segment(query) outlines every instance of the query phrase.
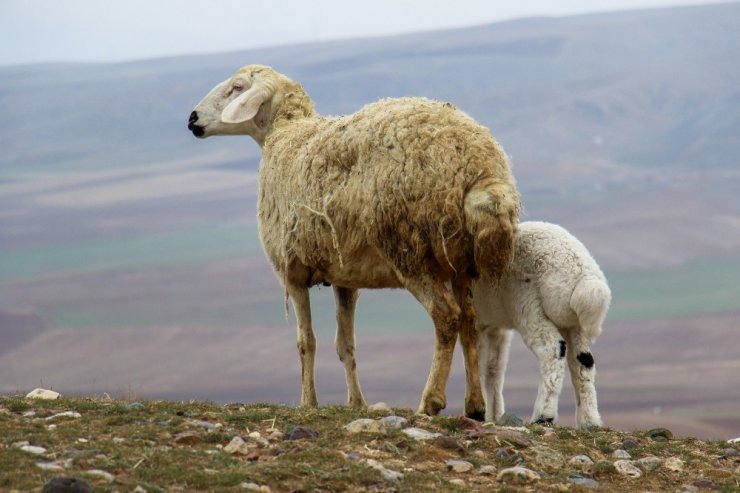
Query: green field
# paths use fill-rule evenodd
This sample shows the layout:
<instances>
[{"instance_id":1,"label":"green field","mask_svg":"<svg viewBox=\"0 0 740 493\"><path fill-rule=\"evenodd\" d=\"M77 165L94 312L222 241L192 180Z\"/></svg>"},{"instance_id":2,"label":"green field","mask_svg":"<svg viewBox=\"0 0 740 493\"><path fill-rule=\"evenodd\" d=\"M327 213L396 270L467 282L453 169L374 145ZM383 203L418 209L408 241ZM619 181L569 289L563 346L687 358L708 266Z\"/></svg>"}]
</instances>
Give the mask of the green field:
<instances>
[{"instance_id":1,"label":"green field","mask_svg":"<svg viewBox=\"0 0 740 493\"><path fill-rule=\"evenodd\" d=\"M222 225L172 233L110 240L83 241L41 248L6 251L0 257L0 293L24 288L33 294L37 291L47 293L32 301L34 310L56 328L142 326L272 326L294 324L285 320L282 289L266 264L254 226ZM609 321L693 315L740 309L740 258L716 258L696 261L677 267L657 270L606 272L614 295ZM357 310L357 324L366 330L389 331L427 328L431 322L425 312L408 293L398 290L363 291ZM312 290L314 324L318 332L331 332L335 329L332 288L318 287ZM240 271L225 271L222 266L235 259L257 259ZM58 289L58 297L48 293Z\"/></svg>"}]
</instances>

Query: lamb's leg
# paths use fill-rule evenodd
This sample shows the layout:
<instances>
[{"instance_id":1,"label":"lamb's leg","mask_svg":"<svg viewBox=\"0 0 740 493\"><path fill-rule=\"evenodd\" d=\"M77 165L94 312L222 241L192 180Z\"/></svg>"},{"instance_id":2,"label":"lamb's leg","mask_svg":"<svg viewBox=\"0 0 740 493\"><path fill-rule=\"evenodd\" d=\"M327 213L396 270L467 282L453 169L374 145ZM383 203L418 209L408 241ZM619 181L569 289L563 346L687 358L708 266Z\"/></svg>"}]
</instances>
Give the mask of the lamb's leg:
<instances>
[{"instance_id":1,"label":"lamb's leg","mask_svg":"<svg viewBox=\"0 0 740 493\"><path fill-rule=\"evenodd\" d=\"M525 343L535 354L538 359L540 368L540 381L538 387L538 393L532 416L532 422L553 423L557 418L557 412L559 396L562 390L565 370L564 363L566 351L566 342L562 339L556 326L541 313L530 318L526 326L520 327L520 332Z\"/></svg>"},{"instance_id":2,"label":"lamb's leg","mask_svg":"<svg viewBox=\"0 0 740 493\"><path fill-rule=\"evenodd\" d=\"M575 392L576 404L576 428L600 427L603 423L598 410L595 382L596 370L593 357L590 351L589 342L578 329L565 331L568 346L567 350L568 364Z\"/></svg>"},{"instance_id":3,"label":"lamb's leg","mask_svg":"<svg viewBox=\"0 0 740 493\"><path fill-rule=\"evenodd\" d=\"M512 330L495 327L482 327L479 331L479 356L481 384L483 388L486 408L485 421L492 422L498 420L505 412L503 393L504 374L506 369L511 342Z\"/></svg>"},{"instance_id":4,"label":"lamb's leg","mask_svg":"<svg viewBox=\"0 0 740 493\"><path fill-rule=\"evenodd\" d=\"M466 374L465 403L465 415L471 418L482 421L485 416L485 402L482 394L479 373L478 335L474 305L472 301L471 282L469 277L459 276L454 280L452 285L456 300L461 310L459 321L459 337L463 352Z\"/></svg>"},{"instance_id":5,"label":"lamb's leg","mask_svg":"<svg viewBox=\"0 0 740 493\"><path fill-rule=\"evenodd\" d=\"M348 392L348 405L357 408L363 408L366 404L362 394L356 369L355 350L354 319L355 308L359 293L357 289L350 289L333 286L336 306L337 332L335 341L337 353L345 368L345 373Z\"/></svg>"},{"instance_id":6,"label":"lamb's leg","mask_svg":"<svg viewBox=\"0 0 740 493\"><path fill-rule=\"evenodd\" d=\"M409 292L421 303L430 315L434 323L436 336L434 354L430 371L417 413L436 415L446 406L446 386L449 375L455 344L457 339L460 310L451 293L442 282L431 278L414 279L403 279L404 285Z\"/></svg>"},{"instance_id":7,"label":"lamb's leg","mask_svg":"<svg viewBox=\"0 0 740 493\"><path fill-rule=\"evenodd\" d=\"M293 304L297 320L297 344L301 361L302 372L301 403L302 406L318 406L315 386L314 371L314 365L316 342L312 327L311 318L310 300L308 288L288 284L286 287Z\"/></svg>"}]
</instances>

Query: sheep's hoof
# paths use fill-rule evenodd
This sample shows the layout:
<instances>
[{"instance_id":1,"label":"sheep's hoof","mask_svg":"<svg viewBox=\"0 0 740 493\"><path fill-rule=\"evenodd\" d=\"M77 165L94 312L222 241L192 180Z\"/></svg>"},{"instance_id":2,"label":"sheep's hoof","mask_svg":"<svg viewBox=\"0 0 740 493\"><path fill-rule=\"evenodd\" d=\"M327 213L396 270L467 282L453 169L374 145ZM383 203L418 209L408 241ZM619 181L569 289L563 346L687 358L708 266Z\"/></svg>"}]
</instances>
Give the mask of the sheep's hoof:
<instances>
[{"instance_id":1,"label":"sheep's hoof","mask_svg":"<svg viewBox=\"0 0 740 493\"><path fill-rule=\"evenodd\" d=\"M469 418L478 421L482 422L485 421L485 411L483 410L474 410L472 411L466 411L465 415Z\"/></svg>"},{"instance_id":2,"label":"sheep's hoof","mask_svg":"<svg viewBox=\"0 0 740 493\"><path fill-rule=\"evenodd\" d=\"M550 417L540 416L534 422L535 424L548 425L552 425L554 422L554 417Z\"/></svg>"},{"instance_id":3,"label":"sheep's hoof","mask_svg":"<svg viewBox=\"0 0 740 493\"><path fill-rule=\"evenodd\" d=\"M430 416L436 416L446 407L446 403L444 399L431 397L426 399L423 399L418 411L419 414L426 414Z\"/></svg>"}]
</instances>

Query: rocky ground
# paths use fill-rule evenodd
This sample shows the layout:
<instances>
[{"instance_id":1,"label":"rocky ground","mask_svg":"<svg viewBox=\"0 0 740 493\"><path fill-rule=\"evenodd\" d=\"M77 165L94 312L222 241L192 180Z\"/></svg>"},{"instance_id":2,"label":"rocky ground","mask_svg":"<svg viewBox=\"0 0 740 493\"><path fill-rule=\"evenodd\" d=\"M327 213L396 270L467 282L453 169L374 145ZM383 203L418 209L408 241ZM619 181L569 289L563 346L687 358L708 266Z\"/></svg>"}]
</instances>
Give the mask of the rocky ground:
<instances>
[{"instance_id":1,"label":"rocky ground","mask_svg":"<svg viewBox=\"0 0 740 493\"><path fill-rule=\"evenodd\" d=\"M296 408L266 404L220 404L199 402L129 401L100 398L34 398L23 396L0 396L0 491L42 491L51 493L95 491L147 492L164 491L246 491L281 492L336 491L640 491L740 491L740 443L702 440L676 437L666 428L626 433L609 430L576 430L557 426L523 425L513 416L498 424L481 424L462 417L428 417L416 415L409 409L391 409L381 403L361 412L345 407Z\"/></svg>"}]
</instances>

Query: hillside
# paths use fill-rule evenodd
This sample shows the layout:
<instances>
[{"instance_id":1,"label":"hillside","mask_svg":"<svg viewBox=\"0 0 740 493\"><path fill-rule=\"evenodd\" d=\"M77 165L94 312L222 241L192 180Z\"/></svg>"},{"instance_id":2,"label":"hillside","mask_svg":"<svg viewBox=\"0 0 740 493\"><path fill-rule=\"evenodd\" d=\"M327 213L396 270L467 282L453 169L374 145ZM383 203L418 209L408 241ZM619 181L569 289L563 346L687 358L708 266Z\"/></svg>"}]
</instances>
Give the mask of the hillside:
<instances>
[{"instance_id":1,"label":"hillside","mask_svg":"<svg viewBox=\"0 0 740 493\"><path fill-rule=\"evenodd\" d=\"M615 296L603 335L595 346L601 410L613 428L626 431L664 421L677 433L714 439L740 436L740 369L734 344L740 319L740 85L740 3L555 18L529 19L436 32L114 64L56 64L0 68L0 106L7 124L0 138L0 394L10 394L42 385L81 395L136 392L140 397L290 403L297 399L300 371L295 350L294 318L285 316L282 290L262 252L255 225L259 148L247 138L194 139L186 127L188 113L208 90L244 63L269 63L304 84L322 114L349 113L383 96L418 95L448 100L488 126L511 156L527 219L559 222L581 239L605 270ZM367 397L403 407L415 406L430 364L433 334L429 319L411 295L396 291L366 291L361 294L357 317L358 363ZM344 378L332 344L335 321L331 289L312 289L313 318L320 345L316 364L321 403L344 402ZM531 412L537 379L535 358L517 339L507 375L506 397L512 411L523 417ZM463 398L460 357L451 376L448 413L457 413ZM572 414L573 397L566 381L561 412L565 424Z\"/></svg>"},{"instance_id":2,"label":"hillside","mask_svg":"<svg viewBox=\"0 0 740 493\"><path fill-rule=\"evenodd\" d=\"M695 491L702 490L737 491L740 478L740 454L737 443L677 438L666 428L620 433L606 429L578 431L567 428L511 423L506 426L483 425L462 417L423 417L403 408L359 412L345 407L293 408L268 404L236 404L220 405L198 402L136 401L82 398L40 401L16 397L4 397L0 399L0 487L5 491L37 491L54 477L76 478L94 487L96 491L254 491L272 492L325 491L509 491L512 487L540 491Z\"/></svg>"}]
</instances>

